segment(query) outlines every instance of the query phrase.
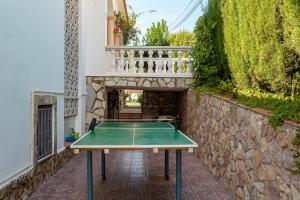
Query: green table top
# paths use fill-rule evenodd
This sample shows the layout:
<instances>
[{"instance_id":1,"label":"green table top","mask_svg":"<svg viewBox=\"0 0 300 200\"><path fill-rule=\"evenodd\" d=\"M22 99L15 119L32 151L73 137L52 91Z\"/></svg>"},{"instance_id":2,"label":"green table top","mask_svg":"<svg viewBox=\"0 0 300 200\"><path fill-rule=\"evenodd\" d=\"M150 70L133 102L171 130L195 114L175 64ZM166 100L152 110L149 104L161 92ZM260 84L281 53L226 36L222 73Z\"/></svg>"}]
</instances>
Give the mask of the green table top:
<instances>
[{"instance_id":1,"label":"green table top","mask_svg":"<svg viewBox=\"0 0 300 200\"><path fill-rule=\"evenodd\" d=\"M71 148L93 149L116 148L129 148L127 149L136 148L190 148L197 147L197 144L181 132L175 129L170 123L166 122L103 122L95 128L94 132L90 131L73 144L72 143Z\"/></svg>"}]
</instances>

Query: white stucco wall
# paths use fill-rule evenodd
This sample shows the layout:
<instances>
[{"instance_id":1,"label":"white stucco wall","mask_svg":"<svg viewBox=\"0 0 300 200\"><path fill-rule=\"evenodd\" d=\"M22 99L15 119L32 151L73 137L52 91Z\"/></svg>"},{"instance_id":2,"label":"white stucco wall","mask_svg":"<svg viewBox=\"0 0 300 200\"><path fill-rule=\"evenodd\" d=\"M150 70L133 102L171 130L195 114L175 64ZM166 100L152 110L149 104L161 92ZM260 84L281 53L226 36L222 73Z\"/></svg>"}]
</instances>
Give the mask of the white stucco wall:
<instances>
[{"instance_id":1,"label":"white stucco wall","mask_svg":"<svg viewBox=\"0 0 300 200\"><path fill-rule=\"evenodd\" d=\"M105 69L106 69L105 64L105 56L106 34L106 25L107 21L106 6L106 0L81 0L82 8L81 17L82 27L81 31L83 31L81 38L81 48L80 50L84 59L82 59L82 63L86 70L86 76L99 76L104 75Z\"/></svg>"},{"instance_id":2,"label":"white stucco wall","mask_svg":"<svg viewBox=\"0 0 300 200\"><path fill-rule=\"evenodd\" d=\"M11 177L24 170L32 165L31 156L32 115L31 92L35 91L56 92L52 95L58 96L57 114L58 150L63 148L64 114L63 115L64 101L63 95L64 89L64 1L60 0L27 0L25 1L15 0L0 1L0 108L0 169L0 188Z\"/></svg>"}]
</instances>

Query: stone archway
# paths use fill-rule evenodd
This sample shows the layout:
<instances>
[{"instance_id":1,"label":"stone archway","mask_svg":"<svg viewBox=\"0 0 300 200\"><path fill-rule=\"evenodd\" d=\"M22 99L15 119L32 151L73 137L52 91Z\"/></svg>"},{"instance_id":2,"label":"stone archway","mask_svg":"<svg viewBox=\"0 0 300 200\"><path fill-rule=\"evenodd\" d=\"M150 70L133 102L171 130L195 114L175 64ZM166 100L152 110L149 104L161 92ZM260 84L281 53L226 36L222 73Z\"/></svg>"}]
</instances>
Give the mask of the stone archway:
<instances>
[{"instance_id":1,"label":"stone archway","mask_svg":"<svg viewBox=\"0 0 300 200\"><path fill-rule=\"evenodd\" d=\"M192 78L174 77L171 78L167 77L102 77L98 76L96 77L87 77L87 95L86 118L86 124L90 124L89 123L94 117L98 120L107 118L107 87L124 87L136 89L152 88L164 90L181 89L188 89L192 87Z\"/></svg>"}]
</instances>

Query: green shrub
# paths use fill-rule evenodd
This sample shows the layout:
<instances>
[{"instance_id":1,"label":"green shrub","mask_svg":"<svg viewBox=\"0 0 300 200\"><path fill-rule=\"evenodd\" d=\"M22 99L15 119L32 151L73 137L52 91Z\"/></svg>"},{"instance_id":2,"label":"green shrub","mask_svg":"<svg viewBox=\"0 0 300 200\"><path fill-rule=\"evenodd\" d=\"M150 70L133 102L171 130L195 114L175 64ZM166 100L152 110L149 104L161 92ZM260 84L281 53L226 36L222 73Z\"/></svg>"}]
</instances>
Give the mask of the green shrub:
<instances>
[{"instance_id":1,"label":"green shrub","mask_svg":"<svg viewBox=\"0 0 300 200\"><path fill-rule=\"evenodd\" d=\"M237 97L235 85L229 80L225 80L227 81L221 81L218 87L218 88L220 92L220 94L225 95L231 98L235 98Z\"/></svg>"}]
</instances>

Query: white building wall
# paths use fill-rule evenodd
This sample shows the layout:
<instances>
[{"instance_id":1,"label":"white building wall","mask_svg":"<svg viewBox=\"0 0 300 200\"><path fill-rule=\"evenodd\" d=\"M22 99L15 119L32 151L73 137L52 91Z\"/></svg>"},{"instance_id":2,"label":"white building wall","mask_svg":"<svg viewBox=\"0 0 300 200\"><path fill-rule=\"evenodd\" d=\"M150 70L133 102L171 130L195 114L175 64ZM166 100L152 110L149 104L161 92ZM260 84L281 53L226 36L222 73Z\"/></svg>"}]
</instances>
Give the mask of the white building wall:
<instances>
[{"instance_id":1,"label":"white building wall","mask_svg":"<svg viewBox=\"0 0 300 200\"><path fill-rule=\"evenodd\" d=\"M106 0L82 0L82 7L81 18L82 26L81 31L83 31L81 35L81 48L80 50L82 55L81 58L81 62L83 66L86 70L86 76L99 76L104 75L106 69L105 62L106 64L105 57L106 33L106 23L107 19L106 8Z\"/></svg>"},{"instance_id":2,"label":"white building wall","mask_svg":"<svg viewBox=\"0 0 300 200\"><path fill-rule=\"evenodd\" d=\"M64 117L64 98L63 94L64 90L64 1L60 0L28 0L24 1L16 0L8 0L6 1L0 1L0 134L1 138L0 143L0 187L13 176L32 165L31 154L32 149L31 145L32 129L32 91L43 91L51 94L57 96L57 122L58 150L62 149L64 144L64 125L63 121Z\"/></svg>"}]
</instances>

